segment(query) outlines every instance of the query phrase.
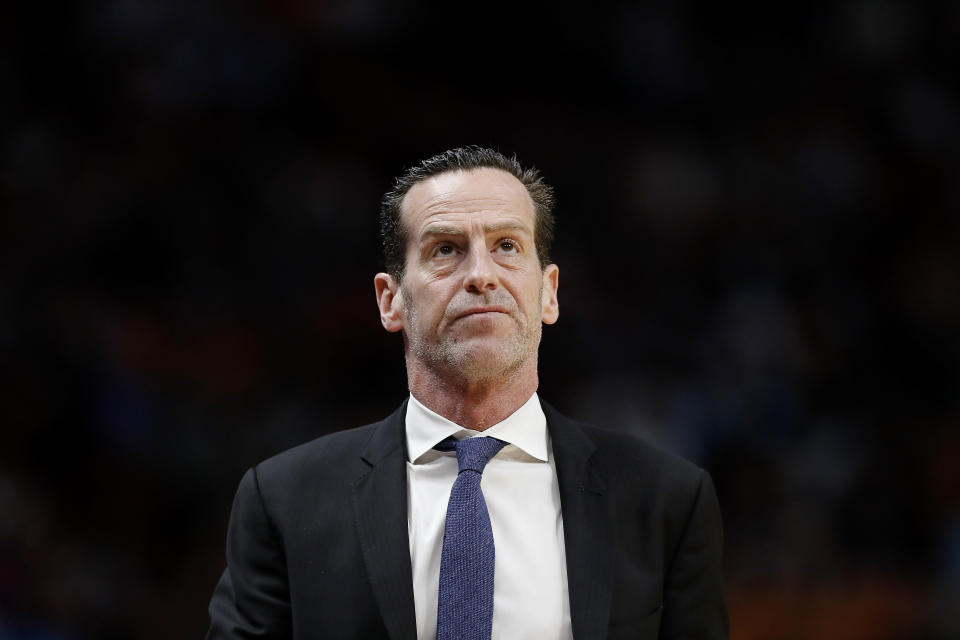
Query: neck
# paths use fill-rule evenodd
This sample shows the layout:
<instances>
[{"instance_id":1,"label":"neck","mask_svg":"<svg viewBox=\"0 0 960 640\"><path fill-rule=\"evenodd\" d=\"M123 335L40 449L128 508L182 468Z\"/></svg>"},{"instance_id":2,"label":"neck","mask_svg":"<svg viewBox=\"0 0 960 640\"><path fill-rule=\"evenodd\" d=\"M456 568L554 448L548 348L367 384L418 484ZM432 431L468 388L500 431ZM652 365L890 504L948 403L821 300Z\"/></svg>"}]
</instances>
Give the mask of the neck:
<instances>
[{"instance_id":1,"label":"neck","mask_svg":"<svg viewBox=\"0 0 960 640\"><path fill-rule=\"evenodd\" d=\"M534 356L511 374L485 380L450 379L422 366L415 359L407 358L408 385L411 394L422 404L434 412L463 427L479 431L483 431L507 418L529 400L538 387L537 360Z\"/></svg>"}]
</instances>

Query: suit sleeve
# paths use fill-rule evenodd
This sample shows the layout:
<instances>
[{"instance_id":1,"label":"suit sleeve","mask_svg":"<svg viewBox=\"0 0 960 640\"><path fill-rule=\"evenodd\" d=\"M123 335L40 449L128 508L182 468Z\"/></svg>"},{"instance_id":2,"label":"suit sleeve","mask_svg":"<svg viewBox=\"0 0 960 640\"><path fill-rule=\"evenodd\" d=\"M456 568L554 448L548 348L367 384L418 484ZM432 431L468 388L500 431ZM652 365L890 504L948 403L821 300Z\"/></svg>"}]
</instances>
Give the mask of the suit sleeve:
<instances>
[{"instance_id":1,"label":"suit sleeve","mask_svg":"<svg viewBox=\"0 0 960 640\"><path fill-rule=\"evenodd\" d=\"M700 481L676 551L666 576L664 588L664 605L659 636L661 640L727 640L729 636L729 620L722 575L722 525L719 507L713 484L707 472L701 471Z\"/></svg>"},{"instance_id":2,"label":"suit sleeve","mask_svg":"<svg viewBox=\"0 0 960 640\"><path fill-rule=\"evenodd\" d=\"M226 551L227 567L216 587L209 606L210 624L206 640L290 638L291 634L291 608L285 556L279 536L270 520L261 494L256 469L251 469L242 477L233 505L228 526Z\"/></svg>"}]
</instances>

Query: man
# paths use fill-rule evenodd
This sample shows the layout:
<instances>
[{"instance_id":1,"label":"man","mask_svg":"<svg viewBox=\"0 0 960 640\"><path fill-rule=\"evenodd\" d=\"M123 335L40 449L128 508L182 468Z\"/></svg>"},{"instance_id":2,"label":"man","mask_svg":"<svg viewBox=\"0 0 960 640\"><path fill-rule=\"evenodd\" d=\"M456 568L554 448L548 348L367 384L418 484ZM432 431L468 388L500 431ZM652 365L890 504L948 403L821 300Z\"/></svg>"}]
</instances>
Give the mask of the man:
<instances>
[{"instance_id":1,"label":"man","mask_svg":"<svg viewBox=\"0 0 960 640\"><path fill-rule=\"evenodd\" d=\"M714 490L706 472L627 435L574 422L538 399L537 353L543 324L557 321L559 269L547 259L553 224L551 191L536 173L489 149L470 147L447 151L409 170L384 199L381 221L387 269L374 278L381 320L386 330L403 334L410 398L383 422L326 436L271 458L247 472L238 489L228 529L227 566L211 600L209 638L705 638L728 638L728 620L721 575L721 522Z\"/></svg>"}]
</instances>

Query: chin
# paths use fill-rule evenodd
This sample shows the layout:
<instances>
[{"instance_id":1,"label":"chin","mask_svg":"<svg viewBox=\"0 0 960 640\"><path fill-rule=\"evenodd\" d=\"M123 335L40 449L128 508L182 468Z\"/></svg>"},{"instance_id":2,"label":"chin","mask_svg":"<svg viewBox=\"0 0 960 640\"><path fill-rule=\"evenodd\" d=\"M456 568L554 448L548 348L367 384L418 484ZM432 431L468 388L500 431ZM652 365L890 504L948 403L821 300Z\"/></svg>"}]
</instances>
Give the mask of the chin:
<instances>
[{"instance_id":1,"label":"chin","mask_svg":"<svg viewBox=\"0 0 960 640\"><path fill-rule=\"evenodd\" d=\"M450 354L452 358L450 363L462 377L472 382L493 381L509 376L521 368L527 358L516 352L505 352L503 340L495 339L486 344L475 345L459 344L461 348Z\"/></svg>"}]
</instances>

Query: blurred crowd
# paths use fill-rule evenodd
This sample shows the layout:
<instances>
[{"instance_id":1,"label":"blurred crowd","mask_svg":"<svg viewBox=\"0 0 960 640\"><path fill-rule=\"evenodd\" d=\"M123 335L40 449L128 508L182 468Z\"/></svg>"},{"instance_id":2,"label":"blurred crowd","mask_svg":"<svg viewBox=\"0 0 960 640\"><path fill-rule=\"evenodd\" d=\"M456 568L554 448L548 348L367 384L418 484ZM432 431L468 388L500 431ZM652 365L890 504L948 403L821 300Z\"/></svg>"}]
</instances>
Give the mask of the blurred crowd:
<instances>
[{"instance_id":1,"label":"blurred crowd","mask_svg":"<svg viewBox=\"0 0 960 640\"><path fill-rule=\"evenodd\" d=\"M217 2L94 0L63 9L27 2L0 11L0 640L170 638L202 636L209 596L225 564L223 542L233 492L245 468L291 445L386 416L406 395L400 340L381 330L371 277L381 268L376 220L379 198L404 166L463 143L492 146L539 167L557 191L561 321L543 332L540 395L574 417L635 432L697 462L713 475L723 510L734 639L960 639L960 155L960 4L898 0L778 3L749 11L701 0L580 6L549 3L434 6L423 1Z\"/></svg>"}]
</instances>

